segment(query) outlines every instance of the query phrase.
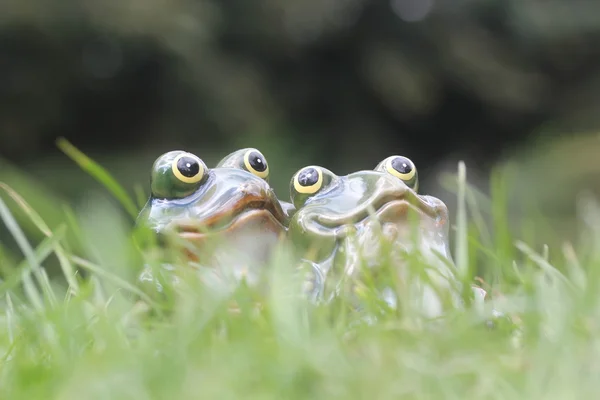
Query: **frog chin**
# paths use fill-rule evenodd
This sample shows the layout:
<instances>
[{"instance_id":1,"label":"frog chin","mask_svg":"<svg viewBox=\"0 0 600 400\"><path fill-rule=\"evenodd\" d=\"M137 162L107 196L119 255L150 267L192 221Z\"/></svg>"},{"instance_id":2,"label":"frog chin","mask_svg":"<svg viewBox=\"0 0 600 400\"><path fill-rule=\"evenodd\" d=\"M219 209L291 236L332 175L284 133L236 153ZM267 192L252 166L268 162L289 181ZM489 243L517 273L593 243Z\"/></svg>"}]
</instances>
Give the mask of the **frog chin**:
<instances>
[{"instance_id":1,"label":"frog chin","mask_svg":"<svg viewBox=\"0 0 600 400\"><path fill-rule=\"evenodd\" d=\"M244 266L257 263L261 263L268 260L272 251L285 234L286 228L267 210L251 209L226 220L219 221L219 225L207 229L204 221L181 221L171 225L170 233L173 234L171 243L175 248L183 250L183 254L188 260L202 263L208 266L226 266L231 267L236 263Z\"/></svg>"}]
</instances>

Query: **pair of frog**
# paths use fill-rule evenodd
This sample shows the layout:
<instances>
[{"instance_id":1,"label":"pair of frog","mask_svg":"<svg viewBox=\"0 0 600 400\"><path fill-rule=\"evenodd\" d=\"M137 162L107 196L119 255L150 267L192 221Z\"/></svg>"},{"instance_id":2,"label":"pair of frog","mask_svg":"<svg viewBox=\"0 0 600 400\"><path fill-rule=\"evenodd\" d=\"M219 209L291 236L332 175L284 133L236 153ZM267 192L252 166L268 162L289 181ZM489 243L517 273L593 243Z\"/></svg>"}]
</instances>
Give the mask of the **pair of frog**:
<instances>
[{"instance_id":1,"label":"pair of frog","mask_svg":"<svg viewBox=\"0 0 600 400\"><path fill-rule=\"evenodd\" d=\"M244 148L227 155L213 168L208 168L201 158L192 153L184 151L171 151L160 156L154 163L151 176L151 197L138 219L159 234L174 232L178 238L199 247L210 237L245 238L245 242L238 242L238 246L246 246L246 252L259 253L261 259L266 258L282 238L295 246L303 263L310 265L314 274L313 289L322 296L326 286L335 289L343 277L358 277L361 264L375 271L385 257L402 276L407 253L417 248L447 279L451 273L447 263L452 263L448 239L449 222L447 206L435 197L418 194L418 172L413 162L407 157L396 155L385 158L374 169L356 172L340 177L324 167L313 165L302 168L293 175L290 184L290 202L279 200L269 184L269 165L264 155L256 148Z\"/></svg>"}]
</instances>

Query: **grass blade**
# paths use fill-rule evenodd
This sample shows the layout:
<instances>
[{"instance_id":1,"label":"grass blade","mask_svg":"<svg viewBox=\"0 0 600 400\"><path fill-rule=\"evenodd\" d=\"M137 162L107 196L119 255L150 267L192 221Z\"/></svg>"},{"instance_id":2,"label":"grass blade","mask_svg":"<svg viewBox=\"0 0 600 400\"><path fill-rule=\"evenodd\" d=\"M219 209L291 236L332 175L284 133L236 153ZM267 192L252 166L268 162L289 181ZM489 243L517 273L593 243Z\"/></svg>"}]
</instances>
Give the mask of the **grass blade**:
<instances>
[{"instance_id":1,"label":"grass blade","mask_svg":"<svg viewBox=\"0 0 600 400\"><path fill-rule=\"evenodd\" d=\"M0 182L0 186L17 204L26 214L30 218L33 223L43 234L47 236L51 236L52 234L51 230L38 213L36 213L30 205L17 193L9 186L3 182Z\"/></svg>"},{"instance_id":2,"label":"grass blade","mask_svg":"<svg viewBox=\"0 0 600 400\"><path fill-rule=\"evenodd\" d=\"M136 184L134 188L135 195L139 210L140 209L141 209L145 206L148 201L148 196L145 192L143 187L139 184Z\"/></svg>"},{"instance_id":3,"label":"grass blade","mask_svg":"<svg viewBox=\"0 0 600 400\"><path fill-rule=\"evenodd\" d=\"M549 276L555 278L562 283L572 291L575 292L577 289L575 285L566 277L546 260L543 255L537 253L526 244L520 241L517 241L515 246L534 262Z\"/></svg>"},{"instance_id":4,"label":"grass blade","mask_svg":"<svg viewBox=\"0 0 600 400\"><path fill-rule=\"evenodd\" d=\"M41 281L42 279L41 285L42 289L52 308L55 308L57 304L57 300L51 285L50 282L48 275L45 269L41 269L40 271L41 275Z\"/></svg>"},{"instance_id":5,"label":"grass blade","mask_svg":"<svg viewBox=\"0 0 600 400\"><path fill-rule=\"evenodd\" d=\"M456 261L457 269L464 279L469 272L468 257L468 227L466 205L465 195L466 187L466 168L465 163L461 161L458 165L458 188L457 211L457 222L456 255Z\"/></svg>"},{"instance_id":6,"label":"grass blade","mask_svg":"<svg viewBox=\"0 0 600 400\"><path fill-rule=\"evenodd\" d=\"M10 187L1 181L0 181L0 186L17 204L31 220L34 225L47 237L51 237L55 236L49 227L40 215L17 193ZM64 249L58 242L58 240L54 242L55 246L55 252L66 280L71 289L78 293L79 291L79 285L75 277L75 270L69 262Z\"/></svg>"},{"instance_id":7,"label":"grass blade","mask_svg":"<svg viewBox=\"0 0 600 400\"><path fill-rule=\"evenodd\" d=\"M4 201L0 198L0 216L10 232L13 236L24 255L29 265L34 271L38 271L41 267L36 258L34 251ZM23 271L22 278L26 295L31 303L37 311L41 311L44 309L42 299L35 286L29 272Z\"/></svg>"},{"instance_id":8,"label":"grass blade","mask_svg":"<svg viewBox=\"0 0 600 400\"><path fill-rule=\"evenodd\" d=\"M6 312L7 322L7 330L10 344L13 345L15 337L14 328L16 316L15 318L15 312L12 300L10 294L7 293L6 296L7 308Z\"/></svg>"},{"instance_id":9,"label":"grass blade","mask_svg":"<svg viewBox=\"0 0 600 400\"><path fill-rule=\"evenodd\" d=\"M158 305L145 293L136 287L125 280L105 270L101 267L87 260L80 258L76 256L71 256L71 261L80 266L94 273L107 279L112 281L121 287L137 295L160 312Z\"/></svg>"},{"instance_id":10,"label":"grass blade","mask_svg":"<svg viewBox=\"0 0 600 400\"><path fill-rule=\"evenodd\" d=\"M110 175L110 173L97 163L88 157L64 138L58 138L57 143L58 147L68 156L78 164L81 168L92 176L109 190L133 218L137 218L138 213L138 209L123 187Z\"/></svg>"},{"instance_id":11,"label":"grass blade","mask_svg":"<svg viewBox=\"0 0 600 400\"><path fill-rule=\"evenodd\" d=\"M64 237L66 230L65 226L62 226L57 229L53 235L44 239L36 249L34 255L37 263L43 262L52 252L57 242L61 240ZM0 296L2 296L16 286L23 278L23 276L31 274L32 264L26 259L18 265L16 270L21 273L14 273L5 281L0 284Z\"/></svg>"},{"instance_id":12,"label":"grass blade","mask_svg":"<svg viewBox=\"0 0 600 400\"><path fill-rule=\"evenodd\" d=\"M19 193L21 197L27 199L30 205L36 210L37 214L43 216L48 226L54 228L59 225L62 221L60 214L56 212L66 200L65 198L52 191L45 183L31 176L0 158L0 169L1 181L15 192ZM42 240L43 238L39 230L28 216L23 214L20 210L16 211L11 207L14 218L18 221L21 228L31 240Z\"/></svg>"}]
</instances>

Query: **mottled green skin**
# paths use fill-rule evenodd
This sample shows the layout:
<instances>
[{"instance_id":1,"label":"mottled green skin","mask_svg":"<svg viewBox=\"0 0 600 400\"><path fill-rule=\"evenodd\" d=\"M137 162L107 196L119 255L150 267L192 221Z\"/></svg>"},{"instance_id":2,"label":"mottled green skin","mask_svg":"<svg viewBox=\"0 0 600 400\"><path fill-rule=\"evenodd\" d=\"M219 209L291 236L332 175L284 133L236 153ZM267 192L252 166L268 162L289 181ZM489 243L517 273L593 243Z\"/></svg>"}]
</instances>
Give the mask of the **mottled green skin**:
<instances>
[{"instance_id":1,"label":"mottled green skin","mask_svg":"<svg viewBox=\"0 0 600 400\"><path fill-rule=\"evenodd\" d=\"M359 277L361 265L375 271L383 264L396 266L401 274L404 251L421 250L422 254L447 274L447 267L437 254L451 262L448 237L448 211L446 205L436 197L420 195L400 179L382 170L377 171L362 171L339 177L322 167L324 185L318 192L312 195L296 193L293 177L290 187L291 196L297 210L289 223L288 238L295 244L303 259L316 265L323 275L328 289L332 291L344 277Z\"/></svg>"}]
</instances>

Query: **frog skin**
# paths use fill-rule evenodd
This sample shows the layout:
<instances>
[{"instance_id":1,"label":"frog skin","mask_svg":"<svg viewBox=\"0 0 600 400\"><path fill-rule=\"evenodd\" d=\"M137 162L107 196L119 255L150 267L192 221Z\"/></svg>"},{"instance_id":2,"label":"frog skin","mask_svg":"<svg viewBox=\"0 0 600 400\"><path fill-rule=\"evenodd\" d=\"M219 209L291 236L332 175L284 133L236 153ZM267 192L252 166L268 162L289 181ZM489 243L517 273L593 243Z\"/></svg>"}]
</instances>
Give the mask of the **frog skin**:
<instances>
[{"instance_id":1,"label":"frog skin","mask_svg":"<svg viewBox=\"0 0 600 400\"><path fill-rule=\"evenodd\" d=\"M323 289L325 297L335 295L343 278L359 278L361 264L376 272L384 257L392 257L392 263L401 276L405 271L403 253L418 249L430 264L442 273L443 280L451 277L448 263L453 264L449 246L449 219L447 206L439 199L431 196L417 194L418 176L416 167L410 159L395 155L382 160L373 170L360 171L339 177L329 170L319 166L306 166L295 173L290 182L290 196L296 210L289 224L288 236L306 263L316 265L322 274L325 285ZM434 301L429 307L428 315L439 314L439 305Z\"/></svg>"},{"instance_id":2,"label":"frog skin","mask_svg":"<svg viewBox=\"0 0 600 400\"><path fill-rule=\"evenodd\" d=\"M264 262L274 247L285 235L289 219L289 207L284 208L268 183L269 169L266 159L258 149L246 148L232 153L221 160L215 168L209 169L201 159L192 153L179 150L166 153L157 158L153 165L151 177L152 195L138 217L138 224L143 224L151 229L160 237L164 238L170 235L187 248L185 252L190 260L211 264L215 259L232 258L232 253L236 253L236 262L243 258L242 274L246 273L247 264ZM199 259L197 250L207 247L215 239L227 239L227 250L209 260Z\"/></svg>"},{"instance_id":3,"label":"frog skin","mask_svg":"<svg viewBox=\"0 0 600 400\"><path fill-rule=\"evenodd\" d=\"M216 168L237 168L245 170L251 172L252 167L248 163L246 159L246 154L250 151L257 149L247 148L245 149L241 149L234 152L225 157L217 164ZM286 217L286 228L289 220L294 213L295 212L295 208L292 203L279 199L278 200L281 207ZM269 176L268 174L265 176L260 176L269 184Z\"/></svg>"}]
</instances>

